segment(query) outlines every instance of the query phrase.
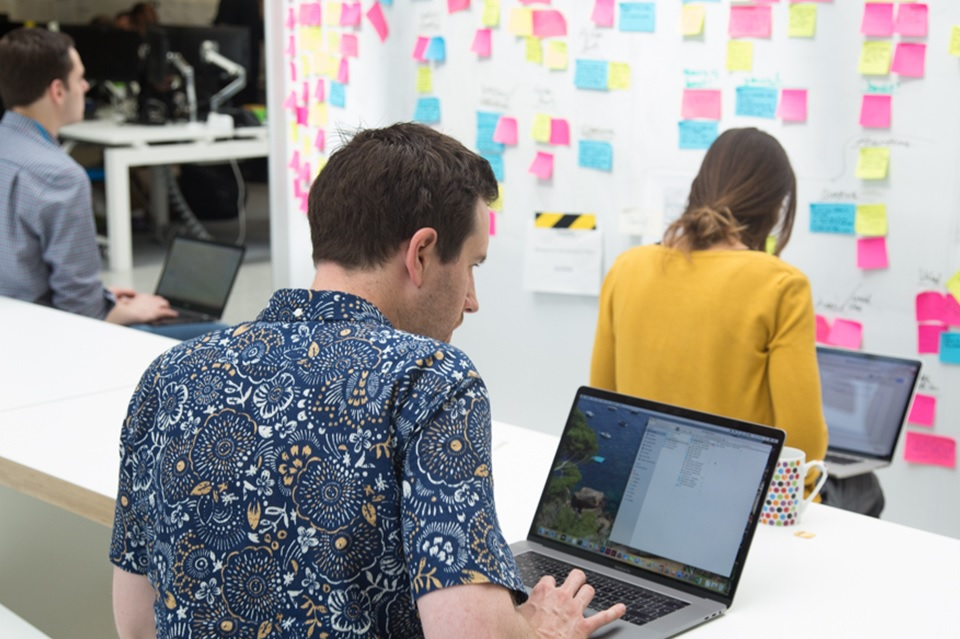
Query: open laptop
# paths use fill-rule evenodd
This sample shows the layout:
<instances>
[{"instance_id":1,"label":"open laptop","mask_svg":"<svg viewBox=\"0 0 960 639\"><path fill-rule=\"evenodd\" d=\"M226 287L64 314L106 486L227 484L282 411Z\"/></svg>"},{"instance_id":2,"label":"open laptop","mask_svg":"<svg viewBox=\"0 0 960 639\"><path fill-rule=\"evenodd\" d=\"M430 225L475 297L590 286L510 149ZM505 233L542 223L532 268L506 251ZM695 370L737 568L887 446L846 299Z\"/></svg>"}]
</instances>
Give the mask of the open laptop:
<instances>
[{"instance_id":1,"label":"open laptop","mask_svg":"<svg viewBox=\"0 0 960 639\"><path fill-rule=\"evenodd\" d=\"M822 391L823 410L829 433L829 445L825 459L830 477L845 478L873 471L891 463L899 437L906 419L921 368L921 362L917 360L817 346L817 355Z\"/></svg>"},{"instance_id":2,"label":"open laptop","mask_svg":"<svg viewBox=\"0 0 960 639\"><path fill-rule=\"evenodd\" d=\"M159 324L218 321L222 315L243 259L245 247L231 244L178 236L174 238L168 250L164 266L155 293L164 297L179 314L176 318L161 320Z\"/></svg>"},{"instance_id":3,"label":"open laptop","mask_svg":"<svg viewBox=\"0 0 960 639\"><path fill-rule=\"evenodd\" d=\"M785 435L776 429L582 386L578 390L526 541L511 544L526 587L531 590L543 574L553 574L560 584L572 567L583 569L597 594L590 608L600 610L620 601L628 606L625 617L595 633L593 637L640 638L648 639L669 637L720 615L731 605Z\"/></svg>"}]
</instances>

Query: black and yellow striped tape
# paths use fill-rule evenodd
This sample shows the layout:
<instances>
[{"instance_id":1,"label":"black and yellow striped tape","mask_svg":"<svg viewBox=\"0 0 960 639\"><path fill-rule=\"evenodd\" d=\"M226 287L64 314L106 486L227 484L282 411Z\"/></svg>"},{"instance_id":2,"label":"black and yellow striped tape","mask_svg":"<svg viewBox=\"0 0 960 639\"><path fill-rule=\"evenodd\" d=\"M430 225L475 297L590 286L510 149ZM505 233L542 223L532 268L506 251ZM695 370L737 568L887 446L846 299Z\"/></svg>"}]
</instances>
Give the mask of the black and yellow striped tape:
<instances>
[{"instance_id":1,"label":"black and yellow striped tape","mask_svg":"<svg viewBox=\"0 0 960 639\"><path fill-rule=\"evenodd\" d=\"M575 229L578 230L592 230L596 229L596 214L570 214L550 212L537 212L535 215L535 227L540 228Z\"/></svg>"}]
</instances>

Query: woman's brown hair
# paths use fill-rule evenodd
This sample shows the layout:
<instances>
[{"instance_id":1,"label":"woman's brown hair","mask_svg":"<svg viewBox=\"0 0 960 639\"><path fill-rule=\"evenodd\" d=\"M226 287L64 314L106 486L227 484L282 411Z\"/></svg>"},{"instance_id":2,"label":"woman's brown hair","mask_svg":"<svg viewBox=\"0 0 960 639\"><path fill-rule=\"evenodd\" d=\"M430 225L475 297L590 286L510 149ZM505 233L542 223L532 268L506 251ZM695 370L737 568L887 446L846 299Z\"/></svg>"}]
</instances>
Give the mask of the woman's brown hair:
<instances>
[{"instance_id":1,"label":"woman's brown hair","mask_svg":"<svg viewBox=\"0 0 960 639\"><path fill-rule=\"evenodd\" d=\"M789 240L796 212L796 178L785 151L774 137L755 128L728 129L716 139L706 153L697 176L693 181L685 212L667 228L663 243L687 251L706 249L715 244L741 242L751 250L765 250L768 235L779 226L774 254L779 255Z\"/></svg>"}]
</instances>

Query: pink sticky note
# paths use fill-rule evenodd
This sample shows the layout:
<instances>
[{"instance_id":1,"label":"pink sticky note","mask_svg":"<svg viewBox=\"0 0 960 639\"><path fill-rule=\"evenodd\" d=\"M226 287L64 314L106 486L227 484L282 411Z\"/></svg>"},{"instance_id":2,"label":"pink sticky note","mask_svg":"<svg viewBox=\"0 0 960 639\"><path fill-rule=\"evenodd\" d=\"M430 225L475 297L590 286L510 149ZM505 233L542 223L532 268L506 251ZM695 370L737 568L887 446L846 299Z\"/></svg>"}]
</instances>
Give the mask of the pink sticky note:
<instances>
[{"instance_id":1,"label":"pink sticky note","mask_svg":"<svg viewBox=\"0 0 960 639\"><path fill-rule=\"evenodd\" d=\"M340 61L337 79L338 82L342 84L349 84L349 65L348 60L345 56Z\"/></svg>"},{"instance_id":2,"label":"pink sticky note","mask_svg":"<svg viewBox=\"0 0 960 639\"><path fill-rule=\"evenodd\" d=\"M917 322L932 321L946 323L946 300L944 295L934 291L928 291L917 294L915 302L916 318Z\"/></svg>"},{"instance_id":3,"label":"pink sticky note","mask_svg":"<svg viewBox=\"0 0 960 639\"><path fill-rule=\"evenodd\" d=\"M325 131L321 128L317 133L314 144L318 151L323 152L325 149Z\"/></svg>"},{"instance_id":4,"label":"pink sticky note","mask_svg":"<svg viewBox=\"0 0 960 639\"><path fill-rule=\"evenodd\" d=\"M924 426L933 426L935 420L936 402L936 398L932 396L921 394L916 394L908 417L908 423Z\"/></svg>"},{"instance_id":5,"label":"pink sticky note","mask_svg":"<svg viewBox=\"0 0 960 639\"><path fill-rule=\"evenodd\" d=\"M300 212L306 214L308 211L308 205L309 193L302 193L299 199L299 206Z\"/></svg>"},{"instance_id":6,"label":"pink sticky note","mask_svg":"<svg viewBox=\"0 0 960 639\"><path fill-rule=\"evenodd\" d=\"M554 154L542 152L537 152L536 157L529 168L529 172L544 180L550 179L552 175L554 166Z\"/></svg>"},{"instance_id":7,"label":"pink sticky note","mask_svg":"<svg viewBox=\"0 0 960 639\"><path fill-rule=\"evenodd\" d=\"M356 35L347 33L341 35L341 56L358 58L358 39Z\"/></svg>"},{"instance_id":8,"label":"pink sticky note","mask_svg":"<svg viewBox=\"0 0 960 639\"><path fill-rule=\"evenodd\" d=\"M370 8L366 13L367 18L371 23L376 31L382 43L388 37L388 28L379 2L373 2Z\"/></svg>"},{"instance_id":9,"label":"pink sticky note","mask_svg":"<svg viewBox=\"0 0 960 639\"><path fill-rule=\"evenodd\" d=\"M567 35L567 26L566 21L562 13L556 10L533 10L533 35L542 38Z\"/></svg>"},{"instance_id":10,"label":"pink sticky note","mask_svg":"<svg viewBox=\"0 0 960 639\"><path fill-rule=\"evenodd\" d=\"M292 82L296 83L297 79L297 67L295 62L291 62L289 66L291 83Z\"/></svg>"},{"instance_id":11,"label":"pink sticky note","mask_svg":"<svg viewBox=\"0 0 960 639\"><path fill-rule=\"evenodd\" d=\"M314 99L318 102L325 102L325 83L323 79L318 79L315 87L314 94Z\"/></svg>"},{"instance_id":12,"label":"pink sticky note","mask_svg":"<svg viewBox=\"0 0 960 639\"><path fill-rule=\"evenodd\" d=\"M299 179L305 184L310 183L311 170L311 166L309 162L304 162L301 166L299 175Z\"/></svg>"},{"instance_id":13,"label":"pink sticky note","mask_svg":"<svg viewBox=\"0 0 960 639\"><path fill-rule=\"evenodd\" d=\"M309 98L310 94L309 89L309 82L304 81L302 85L302 89L301 93L302 99L301 101L305 104L309 104Z\"/></svg>"},{"instance_id":14,"label":"pink sticky note","mask_svg":"<svg viewBox=\"0 0 960 639\"><path fill-rule=\"evenodd\" d=\"M429 38L421 36L417 38L413 54L413 58L418 61L422 62L426 62L425 52L429 43Z\"/></svg>"},{"instance_id":15,"label":"pink sticky note","mask_svg":"<svg viewBox=\"0 0 960 639\"><path fill-rule=\"evenodd\" d=\"M906 435L904 454L904 459L908 462L952 468L956 468L956 439L949 437L939 436L916 432L908 431Z\"/></svg>"},{"instance_id":16,"label":"pink sticky note","mask_svg":"<svg viewBox=\"0 0 960 639\"><path fill-rule=\"evenodd\" d=\"M469 9L470 7L470 0L447 0L448 13L452 14L453 13Z\"/></svg>"},{"instance_id":17,"label":"pink sticky note","mask_svg":"<svg viewBox=\"0 0 960 639\"><path fill-rule=\"evenodd\" d=\"M869 2L864 5L864 10L861 25L861 31L864 35L885 37L893 35L894 30L894 5L891 3L871 3Z\"/></svg>"},{"instance_id":18,"label":"pink sticky note","mask_svg":"<svg viewBox=\"0 0 960 639\"><path fill-rule=\"evenodd\" d=\"M288 30L293 30L296 26L296 17L295 12L293 8L289 8L287 14L287 19L285 25Z\"/></svg>"},{"instance_id":19,"label":"pink sticky note","mask_svg":"<svg viewBox=\"0 0 960 639\"><path fill-rule=\"evenodd\" d=\"M308 107L298 107L296 111L296 116L297 124L303 126L307 125L309 112Z\"/></svg>"},{"instance_id":20,"label":"pink sticky note","mask_svg":"<svg viewBox=\"0 0 960 639\"><path fill-rule=\"evenodd\" d=\"M481 28L476 31L474 39L471 47L471 51L476 53L480 57L490 57L492 48L492 33L490 28Z\"/></svg>"},{"instance_id":21,"label":"pink sticky note","mask_svg":"<svg viewBox=\"0 0 960 639\"><path fill-rule=\"evenodd\" d=\"M892 96L880 94L868 94L863 96L859 121L861 126L869 128L889 128L891 123L891 114Z\"/></svg>"},{"instance_id":22,"label":"pink sticky note","mask_svg":"<svg viewBox=\"0 0 960 639\"><path fill-rule=\"evenodd\" d=\"M342 6L340 25L343 26L359 26L362 15L361 5L359 2L355 3L350 3L344 2Z\"/></svg>"},{"instance_id":23,"label":"pink sticky note","mask_svg":"<svg viewBox=\"0 0 960 639\"><path fill-rule=\"evenodd\" d=\"M739 5L730 6L730 15L728 31L731 38L743 38L747 37L760 38L771 38L771 7L767 6Z\"/></svg>"},{"instance_id":24,"label":"pink sticky note","mask_svg":"<svg viewBox=\"0 0 960 639\"><path fill-rule=\"evenodd\" d=\"M569 145L569 139L570 135L569 128L569 124L567 120L563 119L551 118L551 129L549 143L553 145Z\"/></svg>"},{"instance_id":25,"label":"pink sticky note","mask_svg":"<svg viewBox=\"0 0 960 639\"><path fill-rule=\"evenodd\" d=\"M861 323L851 320L841 319L836 319L831 328L827 343L833 345L851 349L860 349L862 342L862 327Z\"/></svg>"},{"instance_id":26,"label":"pink sticky note","mask_svg":"<svg viewBox=\"0 0 960 639\"><path fill-rule=\"evenodd\" d=\"M918 354L938 354L940 347L940 335L948 329L944 324L920 324L918 327Z\"/></svg>"},{"instance_id":27,"label":"pink sticky note","mask_svg":"<svg viewBox=\"0 0 960 639\"><path fill-rule=\"evenodd\" d=\"M295 91L292 91L283 103L283 108L293 110L297 109L297 95Z\"/></svg>"},{"instance_id":28,"label":"pink sticky note","mask_svg":"<svg viewBox=\"0 0 960 639\"><path fill-rule=\"evenodd\" d=\"M303 193L303 189L300 182L299 178L295 177L292 182L292 185L295 198L300 198Z\"/></svg>"},{"instance_id":29,"label":"pink sticky note","mask_svg":"<svg viewBox=\"0 0 960 639\"><path fill-rule=\"evenodd\" d=\"M321 19L322 15L321 6L319 2L315 2L311 3L307 3L300 6L299 20L302 25L311 26L320 26L322 21Z\"/></svg>"},{"instance_id":30,"label":"pink sticky note","mask_svg":"<svg viewBox=\"0 0 960 639\"><path fill-rule=\"evenodd\" d=\"M926 4L912 3L903 3L898 6L896 21L894 25L895 32L903 36L916 37L926 37L928 34L928 7Z\"/></svg>"},{"instance_id":31,"label":"pink sticky note","mask_svg":"<svg viewBox=\"0 0 960 639\"><path fill-rule=\"evenodd\" d=\"M597 26L606 27L612 27L614 23L614 0L595 0L594 8L592 12L591 19Z\"/></svg>"},{"instance_id":32,"label":"pink sticky note","mask_svg":"<svg viewBox=\"0 0 960 639\"><path fill-rule=\"evenodd\" d=\"M945 305L944 322L952 326L960 326L960 304L950 293L945 296Z\"/></svg>"},{"instance_id":33,"label":"pink sticky note","mask_svg":"<svg viewBox=\"0 0 960 639\"><path fill-rule=\"evenodd\" d=\"M538 3L549 4L551 4L551 0L520 0L520 3L526 5Z\"/></svg>"},{"instance_id":34,"label":"pink sticky note","mask_svg":"<svg viewBox=\"0 0 960 639\"><path fill-rule=\"evenodd\" d=\"M294 151L288 164L288 168L289 168L299 173L301 163L300 160L300 155L299 151Z\"/></svg>"},{"instance_id":35,"label":"pink sticky note","mask_svg":"<svg viewBox=\"0 0 960 639\"><path fill-rule=\"evenodd\" d=\"M488 211L489 217L489 236L496 236L496 215L494 211L490 210Z\"/></svg>"},{"instance_id":36,"label":"pink sticky note","mask_svg":"<svg viewBox=\"0 0 960 639\"><path fill-rule=\"evenodd\" d=\"M289 36L288 43L286 48L283 53L288 57L294 57L297 51L296 40L294 36Z\"/></svg>"},{"instance_id":37,"label":"pink sticky note","mask_svg":"<svg viewBox=\"0 0 960 639\"><path fill-rule=\"evenodd\" d=\"M807 119L807 101L808 91L805 89L782 89L777 115L784 121L805 122Z\"/></svg>"},{"instance_id":38,"label":"pink sticky note","mask_svg":"<svg viewBox=\"0 0 960 639\"><path fill-rule=\"evenodd\" d=\"M518 138L518 124L516 118L501 116L498 121L492 138L494 142L513 145L517 144Z\"/></svg>"},{"instance_id":39,"label":"pink sticky note","mask_svg":"<svg viewBox=\"0 0 960 639\"><path fill-rule=\"evenodd\" d=\"M709 89L684 89L682 100L681 116L683 120L700 119L721 120L721 91Z\"/></svg>"},{"instance_id":40,"label":"pink sticky note","mask_svg":"<svg viewBox=\"0 0 960 639\"><path fill-rule=\"evenodd\" d=\"M829 343L830 326L828 320L824 317L820 315L816 315L816 342L825 344Z\"/></svg>"},{"instance_id":41,"label":"pink sticky note","mask_svg":"<svg viewBox=\"0 0 960 639\"><path fill-rule=\"evenodd\" d=\"M889 264L885 237L869 237L867 238L858 238L857 243L857 264L858 268L866 270L873 269L883 269L888 268Z\"/></svg>"},{"instance_id":42,"label":"pink sticky note","mask_svg":"<svg viewBox=\"0 0 960 639\"><path fill-rule=\"evenodd\" d=\"M899 42L896 47L891 67L891 71L907 77L923 77L925 73L925 56L926 44Z\"/></svg>"}]
</instances>

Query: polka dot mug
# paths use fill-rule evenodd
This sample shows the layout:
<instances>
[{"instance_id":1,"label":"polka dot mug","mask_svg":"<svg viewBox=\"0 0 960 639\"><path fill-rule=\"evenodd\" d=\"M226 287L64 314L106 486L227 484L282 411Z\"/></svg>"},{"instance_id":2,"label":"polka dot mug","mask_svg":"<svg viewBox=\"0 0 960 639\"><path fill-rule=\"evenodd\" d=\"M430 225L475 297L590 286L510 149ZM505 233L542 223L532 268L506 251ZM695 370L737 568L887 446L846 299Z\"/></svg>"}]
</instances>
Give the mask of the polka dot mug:
<instances>
[{"instance_id":1,"label":"polka dot mug","mask_svg":"<svg viewBox=\"0 0 960 639\"><path fill-rule=\"evenodd\" d=\"M806 463L804 451L790 447L784 447L777 463L761 513L761 521L766 524L777 526L788 526L795 525L808 504L815 498L822 488L827 478L827 470L823 461L817 459ZM817 484L807 499L803 497L804 481L809 471L814 468L821 470Z\"/></svg>"}]
</instances>

